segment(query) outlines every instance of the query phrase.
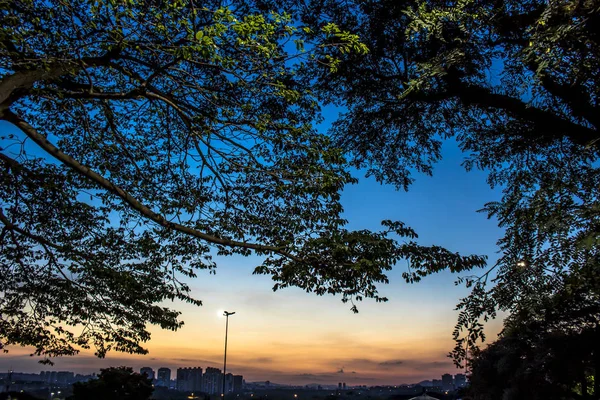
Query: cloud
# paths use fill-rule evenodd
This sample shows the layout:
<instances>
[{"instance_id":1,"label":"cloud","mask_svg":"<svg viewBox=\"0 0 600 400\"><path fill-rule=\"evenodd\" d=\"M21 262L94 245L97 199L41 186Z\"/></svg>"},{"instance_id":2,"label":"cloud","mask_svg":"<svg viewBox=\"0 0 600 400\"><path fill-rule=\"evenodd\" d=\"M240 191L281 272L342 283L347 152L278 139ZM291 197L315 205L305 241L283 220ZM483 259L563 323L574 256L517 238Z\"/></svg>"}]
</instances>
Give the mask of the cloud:
<instances>
[{"instance_id":1,"label":"cloud","mask_svg":"<svg viewBox=\"0 0 600 400\"><path fill-rule=\"evenodd\" d=\"M379 363L380 366L398 366L404 364L404 361L400 360L387 360L389 361L384 361Z\"/></svg>"},{"instance_id":2,"label":"cloud","mask_svg":"<svg viewBox=\"0 0 600 400\"><path fill-rule=\"evenodd\" d=\"M252 358L248 360L249 362L256 363L271 363L274 361L273 358L267 357L259 357L257 358Z\"/></svg>"},{"instance_id":3,"label":"cloud","mask_svg":"<svg viewBox=\"0 0 600 400\"><path fill-rule=\"evenodd\" d=\"M309 379L313 381L335 381L336 377L332 375L328 374L316 374L304 373L302 374L293 375L290 377L305 379Z\"/></svg>"},{"instance_id":4,"label":"cloud","mask_svg":"<svg viewBox=\"0 0 600 400\"><path fill-rule=\"evenodd\" d=\"M218 364L213 361L206 360L200 359L180 358L172 358L171 360L178 362L191 363L202 364L206 364L213 365Z\"/></svg>"}]
</instances>

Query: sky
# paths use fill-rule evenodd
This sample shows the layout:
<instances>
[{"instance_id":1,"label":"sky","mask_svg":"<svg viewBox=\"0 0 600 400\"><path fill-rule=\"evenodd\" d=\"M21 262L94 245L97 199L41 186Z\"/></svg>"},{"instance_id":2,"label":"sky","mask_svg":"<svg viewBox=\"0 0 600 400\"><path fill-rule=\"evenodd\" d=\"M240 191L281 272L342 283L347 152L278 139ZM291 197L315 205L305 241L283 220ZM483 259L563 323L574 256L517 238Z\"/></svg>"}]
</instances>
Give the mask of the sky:
<instances>
[{"instance_id":1,"label":"sky","mask_svg":"<svg viewBox=\"0 0 600 400\"><path fill-rule=\"evenodd\" d=\"M385 304L367 300L358 304L359 314L352 313L349 305L332 296L319 297L295 288L272 292L273 283L268 276L253 276L252 271L259 262L258 257L217 257L216 276L202 270L190 284L193 296L204 301L201 308L178 302L167 305L181 311L185 325L175 333L151 326L152 338L147 344L149 355L137 356L113 352L104 359L96 359L91 352L57 359L53 367L38 364L27 348L11 347L8 354L0 354L0 371L11 368L21 372L38 372L42 370L68 370L83 373L97 372L99 368L122 365L135 367L172 368L172 377L178 367L222 367L225 326L222 310L236 311L229 321L227 372L244 375L246 381L269 381L284 384L332 384L365 385L414 383L426 379L439 379L443 373L459 373L447 356L453 347L452 334L457 316L454 305L469 291L454 284L457 276L446 271L426 278L418 284L407 285L400 276L407 266L400 262L389 274L390 284L379 287L381 294L390 300ZM487 255L491 266L497 258L496 242L502 233L495 221L476 211L486 203L500 198L500 190L491 190L485 182L486 174L480 171L466 173L460 165L463 157L453 140L443 145L443 160L436 165L433 177L419 176L407 193L365 178L357 171L360 182L343 190L342 200L349 229L380 229L380 220L402 220L418 232L420 244L436 244L461 253ZM501 319L487 323L488 338L493 340L501 327ZM327 116L330 121L335 115L331 112Z\"/></svg>"}]
</instances>

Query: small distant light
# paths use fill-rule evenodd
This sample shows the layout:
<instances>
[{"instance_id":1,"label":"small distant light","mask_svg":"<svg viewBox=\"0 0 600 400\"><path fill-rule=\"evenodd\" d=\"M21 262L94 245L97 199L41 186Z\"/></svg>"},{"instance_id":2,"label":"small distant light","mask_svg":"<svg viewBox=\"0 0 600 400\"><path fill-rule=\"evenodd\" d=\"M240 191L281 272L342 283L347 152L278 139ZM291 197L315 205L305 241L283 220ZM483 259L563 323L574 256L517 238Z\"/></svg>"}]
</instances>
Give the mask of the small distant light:
<instances>
[{"instance_id":1,"label":"small distant light","mask_svg":"<svg viewBox=\"0 0 600 400\"><path fill-rule=\"evenodd\" d=\"M517 266L521 268L523 268L527 266L527 264L524 260L520 260L522 261L517 262Z\"/></svg>"},{"instance_id":2,"label":"small distant light","mask_svg":"<svg viewBox=\"0 0 600 400\"><path fill-rule=\"evenodd\" d=\"M294 394L294 397L297 398L299 396L296 394Z\"/></svg>"}]
</instances>

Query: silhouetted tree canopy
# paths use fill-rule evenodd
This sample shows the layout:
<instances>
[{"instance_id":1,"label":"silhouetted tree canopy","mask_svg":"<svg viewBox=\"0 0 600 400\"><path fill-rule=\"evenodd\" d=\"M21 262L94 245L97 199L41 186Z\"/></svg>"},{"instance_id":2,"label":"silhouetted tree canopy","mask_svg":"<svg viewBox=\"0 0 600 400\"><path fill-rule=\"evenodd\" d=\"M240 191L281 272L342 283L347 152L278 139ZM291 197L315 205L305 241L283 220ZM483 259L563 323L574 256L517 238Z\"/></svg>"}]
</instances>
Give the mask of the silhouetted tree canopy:
<instances>
[{"instance_id":1,"label":"silhouetted tree canopy","mask_svg":"<svg viewBox=\"0 0 600 400\"><path fill-rule=\"evenodd\" d=\"M146 400L150 398L153 392L152 381L147 376L136 373L129 367L112 367L103 369L97 379L93 379L87 382L78 382L73 385L73 394L68 400L103 400L107 399L122 400Z\"/></svg>"},{"instance_id":2,"label":"silhouetted tree canopy","mask_svg":"<svg viewBox=\"0 0 600 400\"><path fill-rule=\"evenodd\" d=\"M243 2L222 8L218 2L126 0L80 0L72 1L0 0L0 117L2 124L0 160L0 349L12 344L35 346L34 354L46 357L75 354L79 348L94 347L99 357L111 349L145 354L142 344L149 339L148 323L172 330L180 327L179 313L159 303L177 299L200 305L181 278L215 268L212 255L255 254L265 257L254 273L272 275L276 289L295 286L317 294L339 294L344 302L371 298L383 302L375 284L387 282L386 272L401 258L409 259L417 271L462 270L484 265L483 257L458 255L440 247L418 246L415 232L400 222L384 221L383 232L346 230L339 199L345 185L355 183L344 154L327 134L317 132L312 125L320 120L318 100L313 90L314 77L304 71L334 73L343 58L368 52L356 35L327 22L311 28L285 14Z\"/></svg>"},{"instance_id":3,"label":"silhouetted tree canopy","mask_svg":"<svg viewBox=\"0 0 600 400\"><path fill-rule=\"evenodd\" d=\"M508 317L500 339L481 351L475 351L470 360L470 382L469 395L475 400L546 399L597 399L600 395L600 346L598 342L600 335L600 299L598 275L593 276L565 278L564 289L550 297L530 298Z\"/></svg>"}]
</instances>

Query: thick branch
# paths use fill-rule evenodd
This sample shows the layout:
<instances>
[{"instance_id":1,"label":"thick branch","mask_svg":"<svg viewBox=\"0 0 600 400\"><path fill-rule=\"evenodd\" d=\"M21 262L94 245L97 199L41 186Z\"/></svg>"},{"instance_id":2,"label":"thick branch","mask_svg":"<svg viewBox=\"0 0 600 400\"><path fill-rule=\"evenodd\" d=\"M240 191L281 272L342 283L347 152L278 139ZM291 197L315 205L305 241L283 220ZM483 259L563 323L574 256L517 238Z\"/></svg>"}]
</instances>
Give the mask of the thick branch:
<instances>
[{"instance_id":1,"label":"thick branch","mask_svg":"<svg viewBox=\"0 0 600 400\"><path fill-rule=\"evenodd\" d=\"M551 139L559 139L562 137L567 137L574 143L586 146L591 145L600 146L600 134L597 130L591 129L564 119L553 113L533 106L517 98L510 96L493 92L487 88L461 82L460 79L450 72L446 77L450 94L456 96L466 105L475 105L499 109L506 111L510 114L534 124L538 130L542 132L542 136Z\"/></svg>"},{"instance_id":2,"label":"thick branch","mask_svg":"<svg viewBox=\"0 0 600 400\"><path fill-rule=\"evenodd\" d=\"M18 71L10 75L3 77L0 81L0 113L8 108L19 96L15 96L15 93L22 91L26 92L38 81L57 78L69 72L75 72L89 65L102 65L118 55L119 51L118 47L99 57L85 57L81 59L79 63L68 61L55 62L54 64L34 70Z\"/></svg>"},{"instance_id":3,"label":"thick branch","mask_svg":"<svg viewBox=\"0 0 600 400\"><path fill-rule=\"evenodd\" d=\"M34 83L40 80L50 79L58 77L64 74L69 68L73 68L69 64L65 63L49 70L43 69L27 71L19 71L5 77L0 82L0 111L9 107L11 102L11 97L17 90L28 89L32 87Z\"/></svg>"},{"instance_id":4,"label":"thick branch","mask_svg":"<svg viewBox=\"0 0 600 400\"><path fill-rule=\"evenodd\" d=\"M547 73L543 73L540 77L540 81L542 85L548 92L562 101L568 104L572 111L574 116L582 117L584 118L598 129L600 124L600 109L591 105L589 101L589 96L577 84L576 86L560 84L551 78Z\"/></svg>"},{"instance_id":5,"label":"thick branch","mask_svg":"<svg viewBox=\"0 0 600 400\"><path fill-rule=\"evenodd\" d=\"M11 111L8 110L3 113L3 119L10 122L16 126L45 151L63 164L71 168L80 174L85 176L93 181L100 186L119 197L135 210L145 217L166 228L172 229L198 238L214 244L230 247L236 247L275 253L291 259L297 262L302 262L301 259L283 250L279 247L236 241L222 238L202 232L198 230L169 221L163 216L155 212L145 205L122 188L114 184L88 167L81 164L76 160L64 153L50 142L34 128Z\"/></svg>"}]
</instances>

